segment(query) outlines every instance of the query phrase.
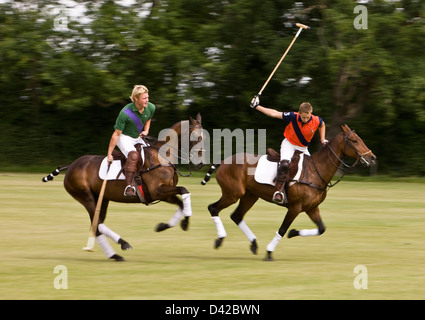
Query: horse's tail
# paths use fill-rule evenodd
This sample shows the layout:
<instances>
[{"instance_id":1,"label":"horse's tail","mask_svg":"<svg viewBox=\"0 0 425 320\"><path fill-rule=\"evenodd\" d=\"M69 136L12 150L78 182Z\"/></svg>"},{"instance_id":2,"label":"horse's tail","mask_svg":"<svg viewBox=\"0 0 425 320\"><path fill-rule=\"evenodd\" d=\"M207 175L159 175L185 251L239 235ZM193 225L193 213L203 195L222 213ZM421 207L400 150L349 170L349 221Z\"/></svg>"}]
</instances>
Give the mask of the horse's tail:
<instances>
[{"instance_id":1,"label":"horse's tail","mask_svg":"<svg viewBox=\"0 0 425 320\"><path fill-rule=\"evenodd\" d=\"M202 185L206 185L206 183L210 180L211 174L221 165L219 164L214 164L216 165L212 165L207 173L201 183Z\"/></svg>"},{"instance_id":2,"label":"horse's tail","mask_svg":"<svg viewBox=\"0 0 425 320\"><path fill-rule=\"evenodd\" d=\"M44 182L47 182L53 180L54 178L54 176L56 176L62 171L63 171L67 170L69 166L67 165L65 166L58 167L48 175L42 178L43 183Z\"/></svg>"}]
</instances>

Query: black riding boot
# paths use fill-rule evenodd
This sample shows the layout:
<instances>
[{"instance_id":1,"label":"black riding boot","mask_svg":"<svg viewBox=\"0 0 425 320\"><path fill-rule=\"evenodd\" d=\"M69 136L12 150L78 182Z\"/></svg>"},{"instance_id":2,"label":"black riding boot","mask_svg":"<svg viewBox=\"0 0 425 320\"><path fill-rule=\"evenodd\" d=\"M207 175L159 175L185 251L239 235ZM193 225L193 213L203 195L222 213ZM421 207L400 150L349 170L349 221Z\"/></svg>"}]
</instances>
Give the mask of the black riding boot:
<instances>
[{"instance_id":1,"label":"black riding boot","mask_svg":"<svg viewBox=\"0 0 425 320\"><path fill-rule=\"evenodd\" d=\"M278 191L276 191L273 195L273 201L277 203L281 204L284 202L284 198L283 189L285 185L287 178L286 176L289 168L290 161L288 160L281 160L281 161L278 166L277 173L276 182L275 186Z\"/></svg>"}]
</instances>

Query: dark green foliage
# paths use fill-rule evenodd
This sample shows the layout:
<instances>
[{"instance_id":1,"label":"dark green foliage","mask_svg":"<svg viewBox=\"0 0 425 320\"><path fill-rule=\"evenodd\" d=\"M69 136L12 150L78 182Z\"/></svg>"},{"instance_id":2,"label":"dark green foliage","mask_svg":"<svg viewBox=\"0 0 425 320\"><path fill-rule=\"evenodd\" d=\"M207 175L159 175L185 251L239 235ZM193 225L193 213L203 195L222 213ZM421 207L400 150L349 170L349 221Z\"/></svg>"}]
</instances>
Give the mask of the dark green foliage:
<instances>
[{"instance_id":1,"label":"dark green foliage","mask_svg":"<svg viewBox=\"0 0 425 320\"><path fill-rule=\"evenodd\" d=\"M133 84L145 84L150 90L151 101L158 107L151 130L152 135L191 114L202 113L204 128L211 132L215 128L267 129L268 147L279 148L284 125L249 108L250 99L258 92L298 30L288 23L300 22L311 26L311 30L303 32L263 93L260 103L284 111L296 111L301 102L310 101L314 107L314 113L321 116L328 126L328 139L336 134L340 123L347 123L360 134L379 159L379 172L402 175L425 175L425 150L422 145L425 128L425 60L423 56L425 3L418 1L389 2L376 0L368 4L368 29L355 29L353 25L355 2L346 0L296 2L285 0L268 0L260 2L252 0L172 0L137 1L129 7L110 1L84 1L90 23L66 17L66 27L61 29L56 26L60 12L57 2L45 0L33 5L25 5L17 0L0 4L0 122L2 131L0 165L54 165L68 163L83 154L105 154L116 116L128 100ZM302 76L312 78L308 83L301 83Z\"/></svg>"}]
</instances>

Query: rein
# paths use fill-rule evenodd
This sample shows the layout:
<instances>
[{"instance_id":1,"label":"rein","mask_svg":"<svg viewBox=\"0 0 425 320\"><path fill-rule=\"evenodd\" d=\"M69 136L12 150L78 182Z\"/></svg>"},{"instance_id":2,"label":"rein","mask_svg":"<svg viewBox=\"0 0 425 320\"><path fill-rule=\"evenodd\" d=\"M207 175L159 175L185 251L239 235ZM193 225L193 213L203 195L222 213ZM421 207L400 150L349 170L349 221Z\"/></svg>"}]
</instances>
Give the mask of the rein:
<instances>
[{"instance_id":1,"label":"rein","mask_svg":"<svg viewBox=\"0 0 425 320\"><path fill-rule=\"evenodd\" d=\"M332 161L331 162L329 155L329 151L328 153L328 157L332 164L333 165L339 169L343 170L344 172L342 176L334 183L331 182L327 183L323 178L318 170L318 169L312 156L311 158L312 162L315 169L318 175L321 180L326 186L325 188L321 188L317 187L316 188L322 191L325 191L330 188L335 186L337 184L342 180L346 173L343 169L338 166L335 166ZM343 163L343 162L340 158L335 155L337 158L338 159ZM331 149L334 154L335 154L333 150ZM344 164L346 165L345 162ZM327 144L326 146L328 146Z\"/></svg>"},{"instance_id":2,"label":"rein","mask_svg":"<svg viewBox=\"0 0 425 320\"><path fill-rule=\"evenodd\" d=\"M163 167L167 167L171 166L170 164L166 165L160 164L146 168L146 169L141 168L143 169L139 172L139 175L146 173L158 168ZM154 146L148 143L149 142L144 139L146 138L142 138L146 145L147 146L143 147L143 152L145 152L145 157L147 156L149 157L149 161L152 162L151 153L144 149L152 148L156 149L155 148Z\"/></svg>"},{"instance_id":3,"label":"rein","mask_svg":"<svg viewBox=\"0 0 425 320\"><path fill-rule=\"evenodd\" d=\"M162 167L173 167L175 171L177 171L178 174L183 177L188 177L191 175L191 171L190 169L190 173L187 175L182 174L175 164L174 164L170 162L167 164L158 164L148 168L144 169L143 169L139 172L139 176L143 174ZM152 148L158 151L160 149L159 148L152 145L148 144L148 146L144 148ZM146 142L148 142L144 139L147 138L152 139L158 141L157 138L150 136L146 136L146 137L142 139ZM149 158L151 158L150 152L149 154L148 152ZM180 158L182 157L177 156Z\"/></svg>"}]
</instances>

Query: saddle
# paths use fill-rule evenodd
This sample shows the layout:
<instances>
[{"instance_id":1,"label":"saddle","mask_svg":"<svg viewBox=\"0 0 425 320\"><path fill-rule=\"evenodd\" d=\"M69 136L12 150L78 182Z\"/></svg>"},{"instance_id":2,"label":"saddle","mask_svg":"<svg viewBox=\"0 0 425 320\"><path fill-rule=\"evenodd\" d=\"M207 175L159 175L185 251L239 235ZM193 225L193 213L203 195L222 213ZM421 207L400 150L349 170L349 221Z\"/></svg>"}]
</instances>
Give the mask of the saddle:
<instances>
[{"instance_id":1,"label":"saddle","mask_svg":"<svg viewBox=\"0 0 425 320\"><path fill-rule=\"evenodd\" d=\"M298 163L300 159L300 154L303 153L297 150L296 150L291 160L290 166L287 175L288 180L290 181L294 178L298 171ZM280 153L271 148L266 149L267 155L267 160L271 162L274 162L279 163L280 161Z\"/></svg>"},{"instance_id":2,"label":"saddle","mask_svg":"<svg viewBox=\"0 0 425 320\"><path fill-rule=\"evenodd\" d=\"M261 184L266 184L270 185L275 186L275 179L277 174L278 164L280 161L280 154L272 149L268 149L266 155L262 155L258 161L254 176L255 181ZM290 181L289 184L285 184L289 187L296 183L304 173L302 169L305 168L306 159L305 155L300 152L296 151L292 159L287 175Z\"/></svg>"},{"instance_id":3,"label":"saddle","mask_svg":"<svg viewBox=\"0 0 425 320\"><path fill-rule=\"evenodd\" d=\"M280 162L280 153L271 148L267 148L266 153L267 151L267 160L271 162Z\"/></svg>"},{"instance_id":4,"label":"saddle","mask_svg":"<svg viewBox=\"0 0 425 320\"><path fill-rule=\"evenodd\" d=\"M326 191L326 187L322 187L311 182L312 177L308 174L308 167L311 161L311 156L303 155L298 149L293 155L287 175L289 182L285 184L285 192L288 192L288 188L296 183L300 183L321 191ZM280 161L280 154L273 149L269 148L266 150L267 154L261 157L258 163L255 175L255 180L259 183L269 184L274 186L276 177L277 168ZM263 168L259 168L260 163L263 163L268 162L268 165L260 166ZM262 161L263 157L267 161Z\"/></svg>"},{"instance_id":5,"label":"saddle","mask_svg":"<svg viewBox=\"0 0 425 320\"><path fill-rule=\"evenodd\" d=\"M112 153L114 160L120 160L122 169L121 170L118 174L117 177L122 173L125 175L125 164L127 160L127 159L121 151L117 149L114 149ZM142 149L140 143L139 143L135 145L136 150L140 156L141 154ZM143 166L143 165L142 161L139 161L137 167L136 171L139 172L142 170Z\"/></svg>"},{"instance_id":6,"label":"saddle","mask_svg":"<svg viewBox=\"0 0 425 320\"><path fill-rule=\"evenodd\" d=\"M286 204L288 203L288 195L289 187L294 183L289 183L295 181L295 177L299 178L302 170L302 163L300 163L300 156L301 152L297 150L292 157L286 176L282 191L284 195L283 198L283 203ZM280 154L273 149L269 148L267 150L267 160L271 162L276 163L277 171L279 167L280 159ZM273 183L276 183L277 173L274 179L273 178Z\"/></svg>"}]
</instances>

